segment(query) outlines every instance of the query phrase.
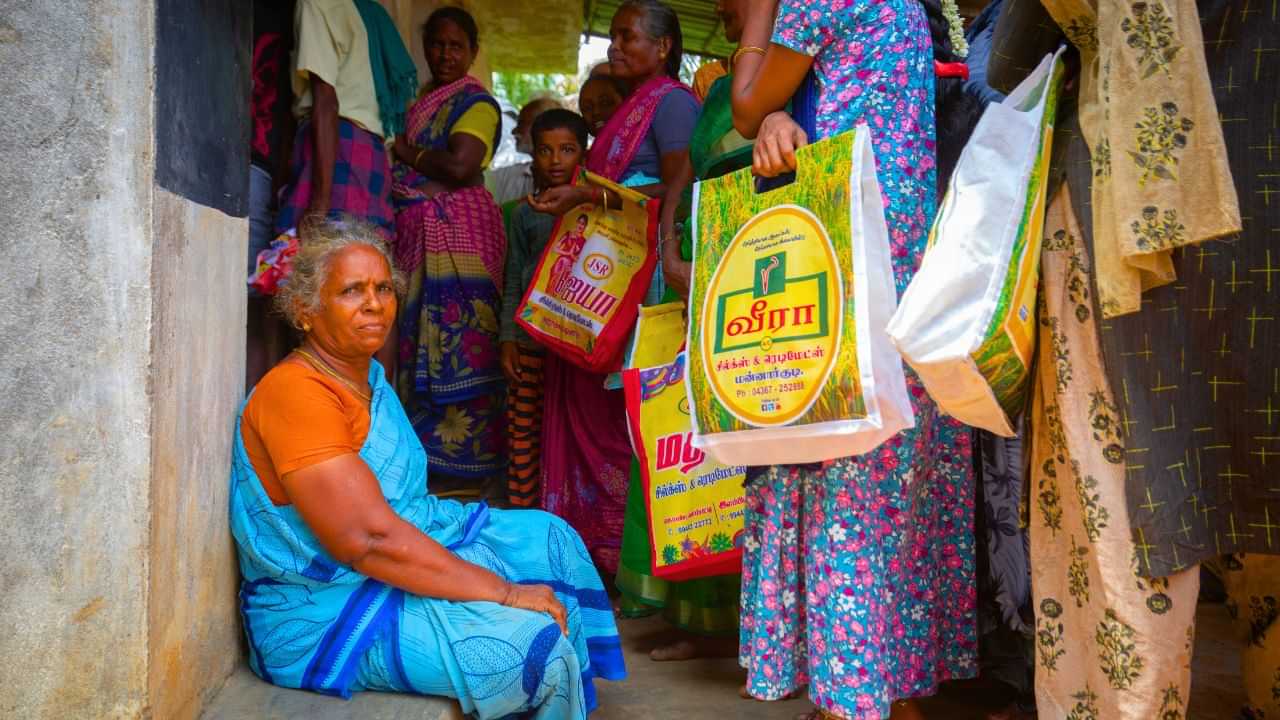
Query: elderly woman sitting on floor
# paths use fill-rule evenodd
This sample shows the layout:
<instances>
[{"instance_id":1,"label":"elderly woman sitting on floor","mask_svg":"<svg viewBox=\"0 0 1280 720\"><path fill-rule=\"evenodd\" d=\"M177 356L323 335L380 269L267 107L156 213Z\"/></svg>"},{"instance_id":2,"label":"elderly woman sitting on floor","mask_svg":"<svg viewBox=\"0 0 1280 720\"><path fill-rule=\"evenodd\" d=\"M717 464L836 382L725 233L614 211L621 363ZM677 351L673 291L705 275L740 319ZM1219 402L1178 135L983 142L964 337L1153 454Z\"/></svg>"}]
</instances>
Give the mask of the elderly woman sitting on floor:
<instances>
[{"instance_id":1,"label":"elderly woman sitting on floor","mask_svg":"<svg viewBox=\"0 0 1280 720\"><path fill-rule=\"evenodd\" d=\"M237 424L231 485L231 521L243 576L240 603L254 672L270 683L345 697L364 689L456 697L465 712L480 717L582 718L595 707L592 678L623 679L625 672L610 603L579 536L559 519L540 511L503 511L428 496L426 455L380 365L372 359L395 322L400 281L379 235L368 226L349 222L320 224L298 254L288 286L278 298L279 307L306 336L300 348L269 372L251 393Z\"/></svg>"}]
</instances>

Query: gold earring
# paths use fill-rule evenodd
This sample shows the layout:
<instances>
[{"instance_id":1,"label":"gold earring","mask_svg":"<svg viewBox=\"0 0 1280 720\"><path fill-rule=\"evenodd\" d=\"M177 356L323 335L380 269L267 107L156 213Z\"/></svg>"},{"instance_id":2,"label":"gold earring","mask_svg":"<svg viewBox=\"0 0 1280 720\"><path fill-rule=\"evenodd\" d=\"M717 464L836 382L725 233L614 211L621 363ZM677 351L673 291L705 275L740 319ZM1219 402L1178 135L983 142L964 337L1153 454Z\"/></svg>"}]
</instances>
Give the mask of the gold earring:
<instances>
[{"instance_id":1,"label":"gold earring","mask_svg":"<svg viewBox=\"0 0 1280 720\"><path fill-rule=\"evenodd\" d=\"M311 328L311 324L309 323L304 322L302 326L302 330L305 332L310 332Z\"/></svg>"}]
</instances>

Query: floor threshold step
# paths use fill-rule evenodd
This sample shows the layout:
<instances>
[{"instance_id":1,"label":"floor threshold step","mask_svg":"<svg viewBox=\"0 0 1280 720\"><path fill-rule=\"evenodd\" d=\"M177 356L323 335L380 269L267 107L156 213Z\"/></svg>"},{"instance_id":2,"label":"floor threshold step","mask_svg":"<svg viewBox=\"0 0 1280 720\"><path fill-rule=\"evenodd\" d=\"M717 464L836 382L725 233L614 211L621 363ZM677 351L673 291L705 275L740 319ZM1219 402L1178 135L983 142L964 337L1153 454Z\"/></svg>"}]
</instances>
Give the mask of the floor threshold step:
<instances>
[{"instance_id":1,"label":"floor threshold step","mask_svg":"<svg viewBox=\"0 0 1280 720\"><path fill-rule=\"evenodd\" d=\"M311 720L465 720L455 701L442 698L428 698L410 695L370 692L358 693L349 701L309 692L276 687L261 680L246 667L242 666L235 671L202 714L201 720L289 720L297 718Z\"/></svg>"}]
</instances>

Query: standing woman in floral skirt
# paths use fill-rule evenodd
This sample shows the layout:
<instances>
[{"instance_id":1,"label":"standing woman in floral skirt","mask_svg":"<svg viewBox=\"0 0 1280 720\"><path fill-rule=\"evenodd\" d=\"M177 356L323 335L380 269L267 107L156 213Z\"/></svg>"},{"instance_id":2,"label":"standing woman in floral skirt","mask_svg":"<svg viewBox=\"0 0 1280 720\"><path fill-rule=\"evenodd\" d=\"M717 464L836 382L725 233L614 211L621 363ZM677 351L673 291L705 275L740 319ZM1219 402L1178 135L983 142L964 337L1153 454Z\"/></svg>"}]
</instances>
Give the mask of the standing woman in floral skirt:
<instances>
[{"instance_id":1,"label":"standing woman in floral skirt","mask_svg":"<svg viewBox=\"0 0 1280 720\"><path fill-rule=\"evenodd\" d=\"M933 694L941 681L976 675L976 650L972 459L969 429L941 414L913 373L907 376L916 424L867 454L808 465L757 468L748 476L740 660L748 672L747 693L762 700L781 699L805 686L821 717L869 720L922 718L912 699ZM935 206L935 103L932 42L924 10L917 0L852 1L753 0L735 65L732 101L735 127L746 137L756 137L753 166L758 175L773 176L794 169L796 147L865 125L869 128L883 194L897 290L902 293L919 265ZM797 103L791 115L782 110L812 71L814 80L811 104Z\"/></svg>"}]
</instances>

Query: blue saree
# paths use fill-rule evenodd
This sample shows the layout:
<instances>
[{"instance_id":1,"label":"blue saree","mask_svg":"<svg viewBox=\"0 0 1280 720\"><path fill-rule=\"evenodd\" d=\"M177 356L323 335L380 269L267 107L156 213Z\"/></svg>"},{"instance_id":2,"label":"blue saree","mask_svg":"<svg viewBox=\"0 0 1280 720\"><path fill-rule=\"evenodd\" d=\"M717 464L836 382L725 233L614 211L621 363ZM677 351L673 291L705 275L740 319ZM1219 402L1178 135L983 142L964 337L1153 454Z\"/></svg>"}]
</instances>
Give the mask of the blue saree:
<instances>
[{"instance_id":1,"label":"blue saree","mask_svg":"<svg viewBox=\"0 0 1280 720\"><path fill-rule=\"evenodd\" d=\"M375 474L386 499L396 513L465 560L484 567L512 582L550 585L568 611L568 638L549 616L486 602L455 602L413 595L361 574L332 560L292 506L275 506L268 497L248 457L237 419L230 493L230 518L241 567L240 607L254 672L269 683L349 698L357 690L381 690L456 697L464 711L480 718L520 717L553 720L584 718L595 707L594 678L621 680L626 674L610 602L581 540L563 521L540 511L503 511L436 498L427 494L427 459L417 436L377 362L369 369L373 393L369 434L359 456Z\"/></svg>"}]
</instances>

